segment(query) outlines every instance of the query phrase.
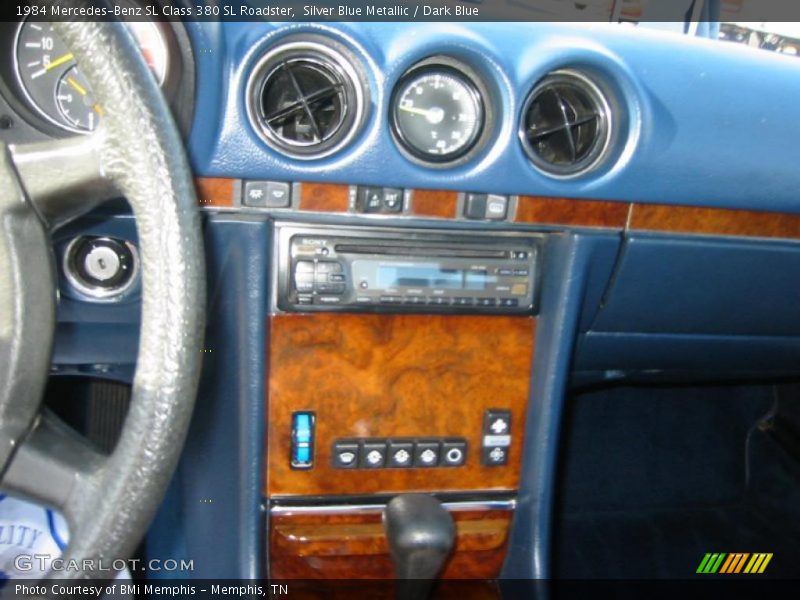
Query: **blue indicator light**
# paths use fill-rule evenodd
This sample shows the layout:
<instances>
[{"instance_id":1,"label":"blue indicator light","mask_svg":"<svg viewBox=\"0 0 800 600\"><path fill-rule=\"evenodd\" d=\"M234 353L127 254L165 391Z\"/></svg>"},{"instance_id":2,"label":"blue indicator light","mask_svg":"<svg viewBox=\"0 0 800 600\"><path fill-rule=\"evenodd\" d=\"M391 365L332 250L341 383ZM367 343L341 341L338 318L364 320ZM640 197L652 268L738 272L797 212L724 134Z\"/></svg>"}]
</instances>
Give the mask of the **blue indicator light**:
<instances>
[{"instance_id":1,"label":"blue indicator light","mask_svg":"<svg viewBox=\"0 0 800 600\"><path fill-rule=\"evenodd\" d=\"M292 468L299 469L311 469L313 465L314 427L314 413L310 412L297 412L292 415L292 435L291 464Z\"/></svg>"}]
</instances>

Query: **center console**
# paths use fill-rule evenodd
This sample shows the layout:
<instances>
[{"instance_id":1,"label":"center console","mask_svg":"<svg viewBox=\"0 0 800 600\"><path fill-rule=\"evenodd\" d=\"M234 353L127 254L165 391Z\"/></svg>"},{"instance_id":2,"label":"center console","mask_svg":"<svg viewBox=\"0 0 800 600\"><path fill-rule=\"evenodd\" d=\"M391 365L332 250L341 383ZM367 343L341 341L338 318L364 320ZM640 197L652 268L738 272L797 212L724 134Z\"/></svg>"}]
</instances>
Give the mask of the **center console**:
<instances>
[{"instance_id":1,"label":"center console","mask_svg":"<svg viewBox=\"0 0 800 600\"><path fill-rule=\"evenodd\" d=\"M267 396L268 425L266 489L270 510L270 575L277 578L392 578L393 570L381 522L383 508L394 496L415 492L433 493L453 516L456 524L455 550L444 571L444 577L484 579L496 578L502 564L519 483L535 333L541 238L533 235L404 230L374 227L340 228L281 223L275 225L274 270L278 275L272 289Z\"/></svg>"}]
</instances>

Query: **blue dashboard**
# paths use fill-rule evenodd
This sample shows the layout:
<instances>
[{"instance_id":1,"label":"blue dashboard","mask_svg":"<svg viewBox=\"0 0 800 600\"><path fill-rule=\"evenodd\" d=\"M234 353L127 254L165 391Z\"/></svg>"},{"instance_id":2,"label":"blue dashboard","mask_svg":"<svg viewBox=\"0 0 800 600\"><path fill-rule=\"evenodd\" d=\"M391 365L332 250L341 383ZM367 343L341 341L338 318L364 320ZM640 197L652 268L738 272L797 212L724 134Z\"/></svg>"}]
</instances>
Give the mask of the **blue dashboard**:
<instances>
[{"instance_id":1,"label":"blue dashboard","mask_svg":"<svg viewBox=\"0 0 800 600\"><path fill-rule=\"evenodd\" d=\"M198 175L319 181L491 192L800 212L795 191L800 183L800 174L796 167L797 139L800 134L800 63L796 59L711 40L649 29L607 24L499 23L473 24L348 23L310 24L258 23L193 23L188 25L197 63L197 104L188 150ZM276 39L298 32L319 32L345 43L359 59L370 88L370 106L366 126L347 148L328 158L310 161L288 159L264 145L248 123L245 107L245 84L254 63ZM407 159L398 148L388 128L388 101L395 83L408 68L429 55L448 55L461 59L487 79L496 120L490 142L465 164L445 169L422 166ZM608 85L617 102L621 132L606 166L568 182L550 177L532 168L516 136L523 101L536 82L552 70L569 67L585 69Z\"/></svg>"}]
</instances>

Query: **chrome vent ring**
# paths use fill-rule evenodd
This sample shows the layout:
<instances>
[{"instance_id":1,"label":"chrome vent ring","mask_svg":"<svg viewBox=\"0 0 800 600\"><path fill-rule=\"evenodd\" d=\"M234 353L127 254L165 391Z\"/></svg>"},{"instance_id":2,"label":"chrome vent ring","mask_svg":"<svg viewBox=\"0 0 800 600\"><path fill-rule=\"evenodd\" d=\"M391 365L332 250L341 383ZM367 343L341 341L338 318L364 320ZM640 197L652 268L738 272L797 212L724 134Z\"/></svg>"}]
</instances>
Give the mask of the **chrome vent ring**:
<instances>
[{"instance_id":1,"label":"chrome vent ring","mask_svg":"<svg viewBox=\"0 0 800 600\"><path fill-rule=\"evenodd\" d=\"M344 48L339 48L333 43L304 39L292 41L283 41L268 51L257 63L248 81L247 90L247 109L251 123L261 139L273 149L291 158L304 159L322 158L341 149L353 138L363 121L365 102L364 86L352 58Z\"/></svg>"},{"instance_id":2,"label":"chrome vent ring","mask_svg":"<svg viewBox=\"0 0 800 600\"><path fill-rule=\"evenodd\" d=\"M523 148L531 162L547 175L558 178L577 177L598 167L607 155L610 145L612 126L612 113L606 96L596 83L578 71L562 70L551 73L539 82L530 93L523 107L519 133Z\"/></svg>"}]
</instances>

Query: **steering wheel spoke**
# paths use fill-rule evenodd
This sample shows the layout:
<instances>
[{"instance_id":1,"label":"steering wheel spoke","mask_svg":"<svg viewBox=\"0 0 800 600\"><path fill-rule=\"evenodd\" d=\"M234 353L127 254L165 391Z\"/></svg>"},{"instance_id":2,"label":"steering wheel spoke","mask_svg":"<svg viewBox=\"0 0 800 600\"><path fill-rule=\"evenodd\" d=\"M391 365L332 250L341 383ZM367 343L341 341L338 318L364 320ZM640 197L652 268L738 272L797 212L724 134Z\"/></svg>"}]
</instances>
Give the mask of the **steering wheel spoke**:
<instances>
[{"instance_id":1,"label":"steering wheel spoke","mask_svg":"<svg viewBox=\"0 0 800 600\"><path fill-rule=\"evenodd\" d=\"M103 201L119 195L104 170L101 154L105 132L101 127L94 134L42 142L12 146L10 150L23 188L29 200L48 227L52 229L87 212Z\"/></svg>"},{"instance_id":2,"label":"steering wheel spoke","mask_svg":"<svg viewBox=\"0 0 800 600\"><path fill-rule=\"evenodd\" d=\"M85 440L49 411L43 411L30 433L14 454L3 476L2 486L4 491L62 511L71 526L82 521L79 491L91 486L106 459Z\"/></svg>"}]
</instances>

